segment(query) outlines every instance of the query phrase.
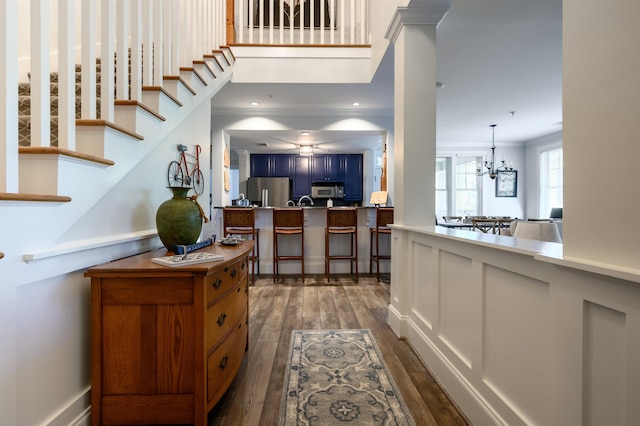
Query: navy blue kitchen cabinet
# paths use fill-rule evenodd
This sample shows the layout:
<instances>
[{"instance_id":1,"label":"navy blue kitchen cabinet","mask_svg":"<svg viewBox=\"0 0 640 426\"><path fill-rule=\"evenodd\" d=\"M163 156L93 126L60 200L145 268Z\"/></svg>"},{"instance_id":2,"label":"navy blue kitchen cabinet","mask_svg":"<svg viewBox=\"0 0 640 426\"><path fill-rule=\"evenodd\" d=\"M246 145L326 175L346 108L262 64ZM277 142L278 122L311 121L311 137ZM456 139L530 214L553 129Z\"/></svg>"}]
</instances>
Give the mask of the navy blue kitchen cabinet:
<instances>
[{"instance_id":1,"label":"navy blue kitchen cabinet","mask_svg":"<svg viewBox=\"0 0 640 426\"><path fill-rule=\"evenodd\" d=\"M311 195L311 162L309 156L298 156L294 156L293 162L294 166L292 192L291 196L295 200L299 199L302 195Z\"/></svg>"},{"instance_id":2,"label":"navy blue kitchen cabinet","mask_svg":"<svg viewBox=\"0 0 640 426\"><path fill-rule=\"evenodd\" d=\"M250 159L250 177L270 177L270 162L271 154L251 154Z\"/></svg>"},{"instance_id":3,"label":"navy blue kitchen cabinet","mask_svg":"<svg viewBox=\"0 0 640 426\"><path fill-rule=\"evenodd\" d=\"M250 159L250 177L292 177L293 161L294 155L286 154L251 154Z\"/></svg>"},{"instance_id":4,"label":"navy blue kitchen cabinet","mask_svg":"<svg viewBox=\"0 0 640 426\"><path fill-rule=\"evenodd\" d=\"M323 182L330 181L343 183L345 191L344 201L351 202L363 202L363 162L361 154L319 154L311 156L303 156L292 154L250 154L250 177L289 177L292 182L292 191L291 198L295 200L304 195L310 195L312 182Z\"/></svg>"},{"instance_id":5,"label":"navy blue kitchen cabinet","mask_svg":"<svg viewBox=\"0 0 640 426\"><path fill-rule=\"evenodd\" d=\"M340 180L344 182L344 201L363 202L363 162L362 155L358 154L348 154L341 156L341 159L344 178Z\"/></svg>"},{"instance_id":6,"label":"navy blue kitchen cabinet","mask_svg":"<svg viewBox=\"0 0 640 426\"><path fill-rule=\"evenodd\" d=\"M292 177L293 160L294 156L287 154L274 154L272 161L272 177Z\"/></svg>"},{"instance_id":7,"label":"navy blue kitchen cabinet","mask_svg":"<svg viewBox=\"0 0 640 426\"><path fill-rule=\"evenodd\" d=\"M331 154L312 155L312 182L327 181L341 181L344 176L343 164L341 160L342 155Z\"/></svg>"}]
</instances>

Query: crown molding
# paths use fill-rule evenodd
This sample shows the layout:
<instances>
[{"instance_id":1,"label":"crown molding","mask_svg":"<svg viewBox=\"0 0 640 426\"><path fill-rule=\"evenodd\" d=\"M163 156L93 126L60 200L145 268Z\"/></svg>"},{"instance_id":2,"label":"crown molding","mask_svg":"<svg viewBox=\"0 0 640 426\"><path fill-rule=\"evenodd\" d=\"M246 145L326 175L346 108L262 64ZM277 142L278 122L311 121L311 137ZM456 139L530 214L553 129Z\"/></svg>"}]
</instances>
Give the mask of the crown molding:
<instances>
[{"instance_id":1,"label":"crown molding","mask_svg":"<svg viewBox=\"0 0 640 426\"><path fill-rule=\"evenodd\" d=\"M450 7L450 0L441 0L438 5L419 7L399 7L397 8L385 33L385 38L394 44L403 27L407 25L437 25L444 18Z\"/></svg>"}]
</instances>

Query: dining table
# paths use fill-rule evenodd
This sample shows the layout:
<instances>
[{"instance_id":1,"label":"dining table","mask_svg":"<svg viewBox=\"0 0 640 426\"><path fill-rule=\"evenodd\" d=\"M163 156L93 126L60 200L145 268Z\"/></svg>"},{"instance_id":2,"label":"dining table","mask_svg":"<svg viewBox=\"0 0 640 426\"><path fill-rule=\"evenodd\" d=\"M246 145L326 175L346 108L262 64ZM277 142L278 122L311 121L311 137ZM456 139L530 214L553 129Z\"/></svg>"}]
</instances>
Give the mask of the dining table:
<instances>
[{"instance_id":1,"label":"dining table","mask_svg":"<svg viewBox=\"0 0 640 426\"><path fill-rule=\"evenodd\" d=\"M459 221L453 221L449 222L445 221L444 222L440 222L436 225L441 226L453 229L467 229L471 230L473 227L473 223L469 222Z\"/></svg>"},{"instance_id":2,"label":"dining table","mask_svg":"<svg viewBox=\"0 0 640 426\"><path fill-rule=\"evenodd\" d=\"M463 219L442 221L437 223L437 225L452 229L465 229L477 231L484 233L501 234L501 230L509 227L514 218L503 216L473 216L471 217L467 217Z\"/></svg>"},{"instance_id":3,"label":"dining table","mask_svg":"<svg viewBox=\"0 0 640 426\"><path fill-rule=\"evenodd\" d=\"M511 223L515 219L508 217L484 217L480 218L471 218L472 226L472 230L477 230L484 233L501 234L501 230L509 227Z\"/></svg>"}]
</instances>

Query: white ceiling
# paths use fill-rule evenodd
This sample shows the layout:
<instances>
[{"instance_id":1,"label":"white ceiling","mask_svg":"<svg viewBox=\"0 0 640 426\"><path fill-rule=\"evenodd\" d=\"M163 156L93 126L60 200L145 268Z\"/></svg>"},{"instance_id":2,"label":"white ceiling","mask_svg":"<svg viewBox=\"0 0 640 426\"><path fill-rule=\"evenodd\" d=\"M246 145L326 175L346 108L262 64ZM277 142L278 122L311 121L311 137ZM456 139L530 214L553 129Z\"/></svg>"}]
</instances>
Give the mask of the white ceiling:
<instances>
[{"instance_id":1,"label":"white ceiling","mask_svg":"<svg viewBox=\"0 0 640 426\"><path fill-rule=\"evenodd\" d=\"M445 85L437 94L437 143L439 148L459 146L485 146L491 143L491 124L496 124L496 145L517 144L562 131L562 51L561 28L562 0L452 0L451 9L437 28L437 77ZM371 84L228 84L214 97L214 110L246 110L250 100L260 101L259 111L278 110L312 111L318 115L337 111L393 111L393 50L391 46ZM296 145L321 143L320 147L331 152L349 152L379 146L383 137L375 132L315 132L309 137L301 137L300 129L293 131L254 132L246 131L231 133L231 149L236 150L244 149L250 152L295 152ZM362 103L358 110L351 106L354 100Z\"/></svg>"}]
</instances>

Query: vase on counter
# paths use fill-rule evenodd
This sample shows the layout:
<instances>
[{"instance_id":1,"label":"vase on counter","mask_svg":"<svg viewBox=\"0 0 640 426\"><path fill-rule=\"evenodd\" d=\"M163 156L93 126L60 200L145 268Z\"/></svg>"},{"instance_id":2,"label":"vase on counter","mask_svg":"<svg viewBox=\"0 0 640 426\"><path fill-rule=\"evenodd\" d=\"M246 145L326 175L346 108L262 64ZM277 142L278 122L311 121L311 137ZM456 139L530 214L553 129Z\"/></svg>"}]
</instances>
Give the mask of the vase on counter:
<instances>
[{"instance_id":1,"label":"vase on counter","mask_svg":"<svg viewBox=\"0 0 640 426\"><path fill-rule=\"evenodd\" d=\"M173 192L173 197L160 205L157 210L156 217L156 225L159 237L166 248L171 251L175 251L175 246L180 245L187 245L196 243L201 232L203 220L201 208L197 202L196 197L188 197L188 191L192 188L188 187L167 187Z\"/></svg>"}]
</instances>

